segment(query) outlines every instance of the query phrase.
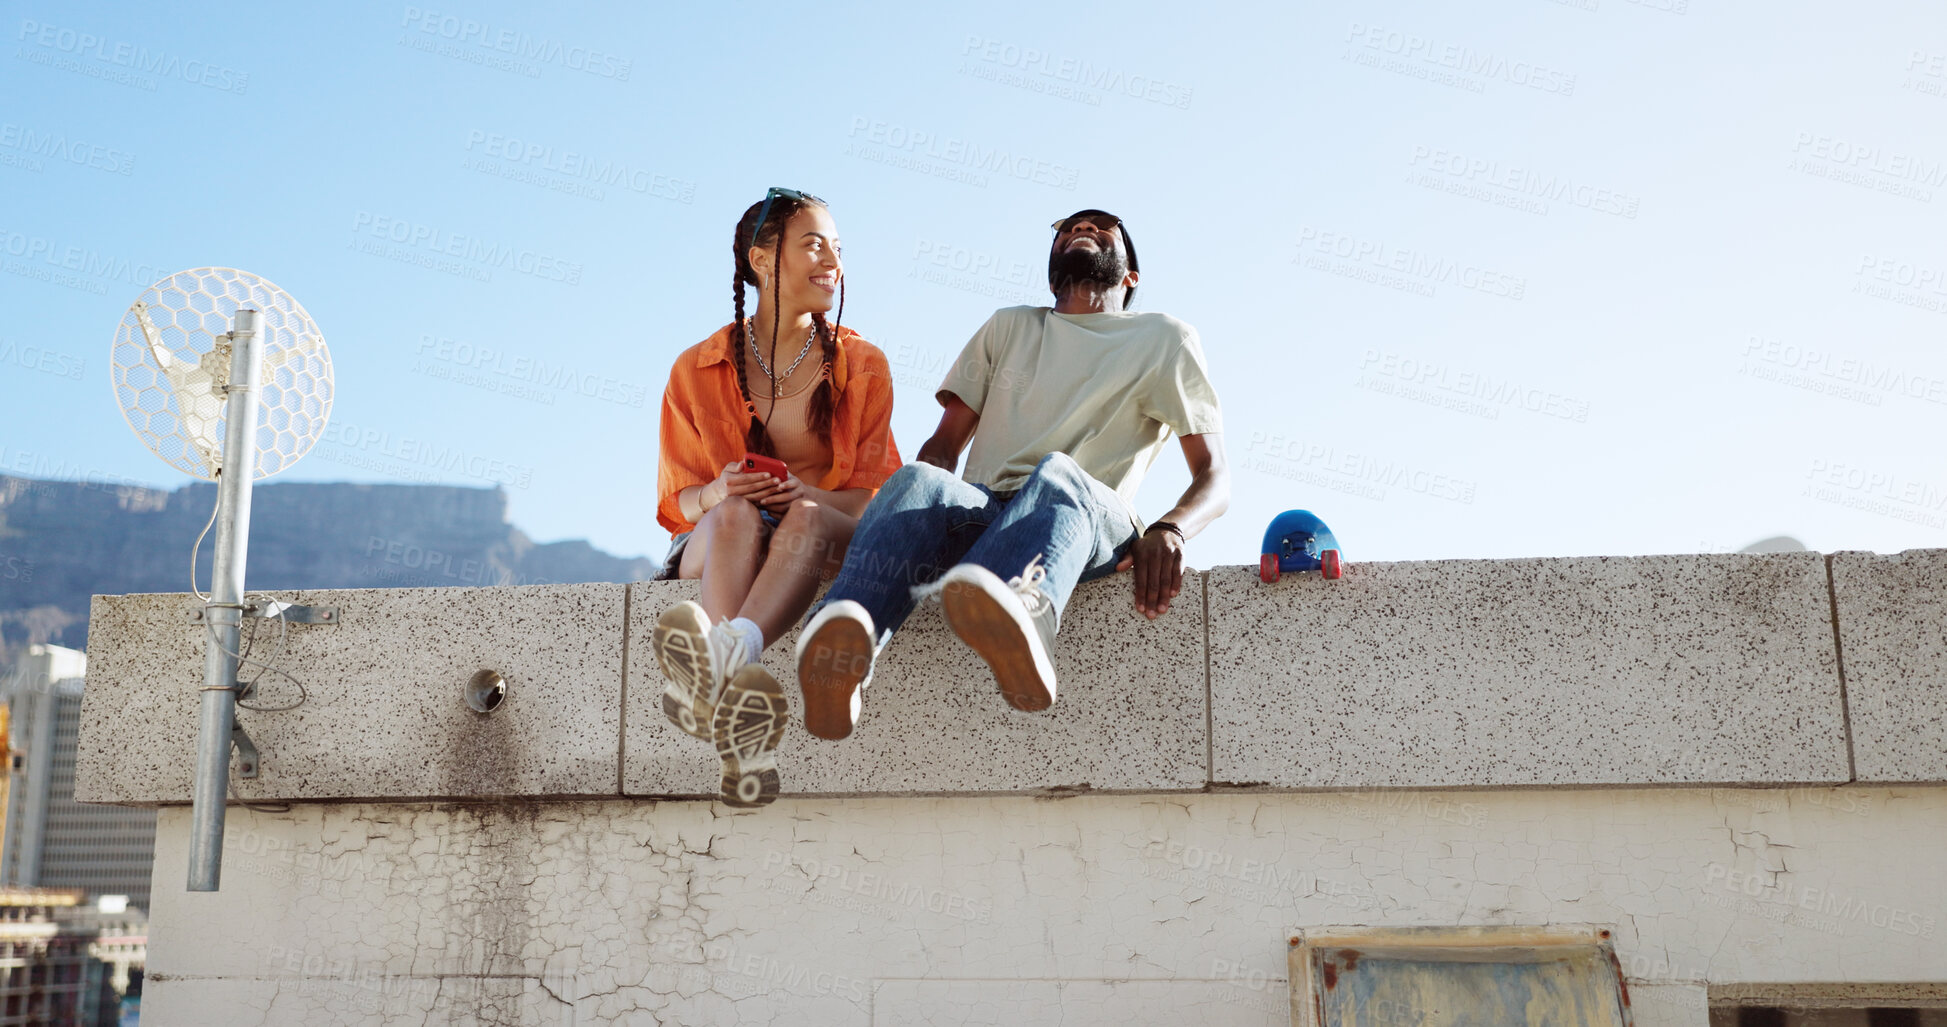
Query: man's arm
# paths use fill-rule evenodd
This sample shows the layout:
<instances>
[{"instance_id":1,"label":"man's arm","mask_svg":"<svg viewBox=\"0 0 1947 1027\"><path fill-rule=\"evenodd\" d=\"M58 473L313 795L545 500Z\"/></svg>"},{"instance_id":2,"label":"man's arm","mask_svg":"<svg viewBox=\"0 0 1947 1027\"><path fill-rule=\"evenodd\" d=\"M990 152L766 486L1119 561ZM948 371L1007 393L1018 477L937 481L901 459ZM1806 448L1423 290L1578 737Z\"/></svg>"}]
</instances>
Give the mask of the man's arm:
<instances>
[{"instance_id":1,"label":"man's arm","mask_svg":"<svg viewBox=\"0 0 1947 1027\"><path fill-rule=\"evenodd\" d=\"M1152 619L1168 611L1170 600L1180 593L1183 567L1182 552L1185 539L1194 537L1227 510L1230 490L1229 474L1219 433L1180 436L1179 440L1193 480L1176 505L1159 520L1167 521L1182 529L1183 539L1166 529L1149 531L1136 541L1117 566L1118 571L1134 568L1135 602L1138 611Z\"/></svg>"},{"instance_id":2,"label":"man's arm","mask_svg":"<svg viewBox=\"0 0 1947 1027\"><path fill-rule=\"evenodd\" d=\"M918 461L932 464L951 472L956 470L960 455L968 443L978 423L979 415L958 396L949 392L941 393L945 407L940 423L935 432L921 447L916 457Z\"/></svg>"}]
</instances>

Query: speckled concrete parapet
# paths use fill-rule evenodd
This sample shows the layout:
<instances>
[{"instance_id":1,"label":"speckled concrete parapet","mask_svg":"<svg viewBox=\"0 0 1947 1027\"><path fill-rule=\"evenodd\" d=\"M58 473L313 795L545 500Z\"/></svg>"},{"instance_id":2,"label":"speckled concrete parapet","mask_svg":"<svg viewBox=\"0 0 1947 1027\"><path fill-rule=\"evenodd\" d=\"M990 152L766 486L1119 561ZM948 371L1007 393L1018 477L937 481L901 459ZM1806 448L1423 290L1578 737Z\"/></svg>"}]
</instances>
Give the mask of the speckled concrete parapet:
<instances>
[{"instance_id":1,"label":"speckled concrete parapet","mask_svg":"<svg viewBox=\"0 0 1947 1027\"><path fill-rule=\"evenodd\" d=\"M1831 556L1831 570L1843 656L1858 780L1888 782L1947 782L1947 549L1911 550L1894 556L1848 551Z\"/></svg>"},{"instance_id":2,"label":"speckled concrete parapet","mask_svg":"<svg viewBox=\"0 0 1947 1027\"><path fill-rule=\"evenodd\" d=\"M794 708L779 760L786 794L811 796L1194 791L1213 786L1275 790L1644 784L1792 784L1848 781L1851 773L1825 557L1793 554L1354 564L1339 582L1303 574L1266 586L1248 566L1192 574L1175 609L1154 622L1133 613L1126 574L1078 588L1056 645L1060 701L1046 714L1024 714L1005 705L983 663L946 628L935 605L921 607L882 656L858 732L841 743L818 740L802 731L790 636L765 654ZM585 796L714 797L714 753L664 720L650 630L662 608L695 594L693 582L315 592L295 598L344 608L342 624L291 628L279 662L306 682L311 699L290 713L244 712L242 720L264 753L263 777L233 780L238 798L309 800ZM77 768L82 801L164 804L189 801L203 638L184 595L97 597ZM1947 777L1947 661L1939 580L1947 552L1887 557L1847 554L1834 559L1846 656L1862 780L1937 781ZM461 704L461 683L484 667L510 679L507 705L484 717ZM265 674L263 703L288 702L293 686ZM258 654L270 651L275 637L260 631Z\"/></svg>"},{"instance_id":3,"label":"speckled concrete parapet","mask_svg":"<svg viewBox=\"0 0 1947 1027\"><path fill-rule=\"evenodd\" d=\"M945 625L937 603L922 604L880 656L855 734L839 743L815 738L802 729L802 698L795 675L796 632L769 647L764 663L777 677L792 704L793 722L779 750L784 794L871 795L1087 790L1152 792L1202 789L1207 784L1204 634L1201 575L1191 574L1171 612L1151 622L1136 613L1127 574L1081 585L1066 610L1056 646L1057 702L1049 712L1025 713L1007 706L984 663ZM646 582L633 585L624 767L625 791L632 795L715 795L719 770L712 748L671 726L659 709L664 684L651 647L655 619L667 606L696 596L695 582Z\"/></svg>"},{"instance_id":4,"label":"speckled concrete parapet","mask_svg":"<svg viewBox=\"0 0 1947 1027\"><path fill-rule=\"evenodd\" d=\"M501 796L613 796L617 794L625 586L618 583L519 587L316 591L277 594L281 599L340 608L339 624L290 627L279 650L276 629L259 626L251 654L286 668L308 692L303 704L286 712L240 711L239 720L262 753L262 773L255 781L230 776L237 798L306 800ZM199 603L183 593L95 597L91 616L90 659L77 754L76 796L80 801L143 804L190 801L204 645L202 626L186 616ZM505 701L491 714L474 713L462 702L463 683L482 668L497 671L509 682ZM273 673L262 675L259 705L284 705L298 698L297 686Z\"/></svg>"},{"instance_id":5,"label":"speckled concrete parapet","mask_svg":"<svg viewBox=\"0 0 1947 1027\"><path fill-rule=\"evenodd\" d=\"M1305 574L1266 586L1250 568L1218 568L1208 575L1212 696L1212 777L1216 783L1292 788L1831 782L1848 780L1848 760L1825 569L1819 553L1726 555L1353 564L1338 582Z\"/></svg>"}]
</instances>

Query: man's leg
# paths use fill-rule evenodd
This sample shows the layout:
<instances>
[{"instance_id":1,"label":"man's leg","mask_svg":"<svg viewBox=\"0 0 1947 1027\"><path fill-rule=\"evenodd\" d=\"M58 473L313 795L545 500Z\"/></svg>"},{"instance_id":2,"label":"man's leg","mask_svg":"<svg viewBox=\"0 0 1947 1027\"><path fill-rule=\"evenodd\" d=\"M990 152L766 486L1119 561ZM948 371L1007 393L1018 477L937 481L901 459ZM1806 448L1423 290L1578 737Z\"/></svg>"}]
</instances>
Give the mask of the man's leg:
<instances>
[{"instance_id":1,"label":"man's leg","mask_svg":"<svg viewBox=\"0 0 1947 1027\"><path fill-rule=\"evenodd\" d=\"M823 601L812 612L798 643L798 674L804 697L806 729L815 736L831 740L846 738L855 727L862 708L861 690L868 683L876 654L914 609L913 587L932 582L964 554L999 510L988 491L966 483L944 469L922 463L900 468L877 494L861 518L840 572Z\"/></svg>"},{"instance_id":2,"label":"man's leg","mask_svg":"<svg viewBox=\"0 0 1947 1027\"><path fill-rule=\"evenodd\" d=\"M870 503L854 531L841 570L823 599L810 612L811 617L833 602L849 600L859 603L871 617L879 645L883 645L914 609L913 588L935 581L944 571L960 561L1000 509L988 492L935 465L915 462L896 471Z\"/></svg>"},{"instance_id":3,"label":"man's leg","mask_svg":"<svg viewBox=\"0 0 1947 1027\"><path fill-rule=\"evenodd\" d=\"M1004 580L1022 576L1038 555L1045 576L1038 585L1047 596L1058 619L1078 582L1109 574L1137 533L1117 493L1082 470L1068 454L1055 453L1043 458L1022 488L964 556L964 562L980 565Z\"/></svg>"},{"instance_id":4,"label":"man's leg","mask_svg":"<svg viewBox=\"0 0 1947 1027\"><path fill-rule=\"evenodd\" d=\"M1109 573L1135 536L1135 528L1117 494L1084 472L1069 455L1057 453L1042 459L1029 479L969 551L964 562L944 576L943 609L953 630L987 662L1006 700L1017 709L1037 712L1053 704L1057 692L1051 649L1059 616L1078 581Z\"/></svg>"}]
</instances>

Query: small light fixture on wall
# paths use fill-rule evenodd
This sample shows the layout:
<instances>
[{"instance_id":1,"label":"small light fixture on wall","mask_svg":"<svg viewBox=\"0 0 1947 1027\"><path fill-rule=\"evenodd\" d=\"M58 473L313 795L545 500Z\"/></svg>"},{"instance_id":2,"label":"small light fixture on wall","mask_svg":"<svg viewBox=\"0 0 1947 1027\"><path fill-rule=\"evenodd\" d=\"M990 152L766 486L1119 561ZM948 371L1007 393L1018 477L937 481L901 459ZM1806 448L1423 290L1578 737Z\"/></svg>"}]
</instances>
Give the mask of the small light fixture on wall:
<instances>
[{"instance_id":1,"label":"small light fixture on wall","mask_svg":"<svg viewBox=\"0 0 1947 1027\"><path fill-rule=\"evenodd\" d=\"M507 683L504 677L496 671L489 669L482 669L471 676L465 685L464 698L466 705L477 713L488 714L498 709L506 695Z\"/></svg>"}]
</instances>

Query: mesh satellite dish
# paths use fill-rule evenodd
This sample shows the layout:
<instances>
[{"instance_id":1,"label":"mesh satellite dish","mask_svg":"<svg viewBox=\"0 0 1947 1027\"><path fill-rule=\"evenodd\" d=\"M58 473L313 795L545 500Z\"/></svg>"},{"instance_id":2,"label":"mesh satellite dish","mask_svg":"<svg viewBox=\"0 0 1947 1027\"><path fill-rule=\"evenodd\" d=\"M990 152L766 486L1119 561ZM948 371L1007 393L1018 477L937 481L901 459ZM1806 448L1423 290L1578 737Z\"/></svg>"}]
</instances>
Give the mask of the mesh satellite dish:
<instances>
[{"instance_id":1,"label":"mesh satellite dish","mask_svg":"<svg viewBox=\"0 0 1947 1027\"><path fill-rule=\"evenodd\" d=\"M206 267L179 272L154 283L124 314L111 350L111 383L124 417L143 443L173 468L217 483L215 556L209 595L190 614L205 627L206 644L194 784L188 891L217 891L232 750L238 753L242 778L256 778L261 760L255 746L236 721L237 704L255 682L239 685L238 671L246 661L274 670L261 656L251 661L241 631L245 618L278 620L279 636L290 623L336 623L337 610L246 599L244 580L253 481L285 470L312 448L327 423L333 399L332 364L320 330L305 309L280 288L254 274L229 268ZM195 549L191 550L191 584L195 591Z\"/></svg>"},{"instance_id":2,"label":"mesh satellite dish","mask_svg":"<svg viewBox=\"0 0 1947 1027\"><path fill-rule=\"evenodd\" d=\"M214 481L222 461L229 377L233 355L231 325L239 308L260 312L260 342L263 352L253 478L266 478L291 466L315 444L328 420L334 395L330 353L314 320L293 297L269 281L243 270L207 267L178 272L155 283L136 300L121 321L111 353L111 382L125 420L144 443L163 461L192 476Z\"/></svg>"}]
</instances>

